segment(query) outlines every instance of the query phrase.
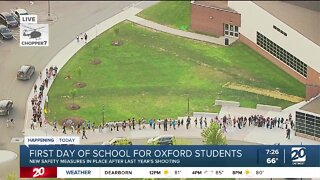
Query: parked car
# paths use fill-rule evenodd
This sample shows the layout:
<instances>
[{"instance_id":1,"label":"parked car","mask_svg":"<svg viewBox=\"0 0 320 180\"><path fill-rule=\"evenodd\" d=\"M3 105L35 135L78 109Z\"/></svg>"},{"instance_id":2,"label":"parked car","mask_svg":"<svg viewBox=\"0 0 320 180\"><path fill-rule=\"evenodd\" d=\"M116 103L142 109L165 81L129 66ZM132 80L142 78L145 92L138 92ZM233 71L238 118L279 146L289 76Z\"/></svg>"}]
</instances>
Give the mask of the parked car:
<instances>
[{"instance_id":1,"label":"parked car","mask_svg":"<svg viewBox=\"0 0 320 180\"><path fill-rule=\"evenodd\" d=\"M8 27L9 28L13 28L18 27L19 23L18 25L18 22L11 14L7 12L2 12L4 13L0 13L0 23Z\"/></svg>"},{"instance_id":2,"label":"parked car","mask_svg":"<svg viewBox=\"0 0 320 180\"><path fill-rule=\"evenodd\" d=\"M11 10L11 13L18 22L19 23L20 23L20 19L21 15L28 15L28 13L25 9L19 8L17 9L15 9Z\"/></svg>"},{"instance_id":3,"label":"parked car","mask_svg":"<svg viewBox=\"0 0 320 180\"><path fill-rule=\"evenodd\" d=\"M132 145L132 141L124 137L116 137L118 138L114 138L108 141L102 143L104 144L101 145Z\"/></svg>"},{"instance_id":4,"label":"parked car","mask_svg":"<svg viewBox=\"0 0 320 180\"><path fill-rule=\"evenodd\" d=\"M35 67L30 65L25 65L21 66L17 73L17 79L20 80L29 80L31 78L35 71Z\"/></svg>"},{"instance_id":5,"label":"parked car","mask_svg":"<svg viewBox=\"0 0 320 180\"><path fill-rule=\"evenodd\" d=\"M0 100L0 115L9 115L11 110L13 107L13 101L11 100Z\"/></svg>"},{"instance_id":6,"label":"parked car","mask_svg":"<svg viewBox=\"0 0 320 180\"><path fill-rule=\"evenodd\" d=\"M13 37L13 36L10 29L9 29L5 26L4 25L0 25L0 38L3 40L12 39Z\"/></svg>"},{"instance_id":7,"label":"parked car","mask_svg":"<svg viewBox=\"0 0 320 180\"><path fill-rule=\"evenodd\" d=\"M175 136L171 135L162 135L152 138L150 138L147 142L147 144L152 145L172 145L176 144L176 141Z\"/></svg>"}]
</instances>

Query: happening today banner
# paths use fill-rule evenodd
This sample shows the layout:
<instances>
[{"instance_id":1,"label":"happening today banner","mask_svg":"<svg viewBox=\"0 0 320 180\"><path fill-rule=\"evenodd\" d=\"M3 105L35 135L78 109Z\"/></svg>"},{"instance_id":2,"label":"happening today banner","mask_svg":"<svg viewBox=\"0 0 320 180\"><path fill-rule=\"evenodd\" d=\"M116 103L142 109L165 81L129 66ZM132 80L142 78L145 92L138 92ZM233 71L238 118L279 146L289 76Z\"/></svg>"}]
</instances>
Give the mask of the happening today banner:
<instances>
[{"instance_id":1,"label":"happening today banner","mask_svg":"<svg viewBox=\"0 0 320 180\"><path fill-rule=\"evenodd\" d=\"M305 146L297 145L293 146L281 145L265 145L245 146L241 145L237 146L233 145L217 146L202 145L190 146L139 146L141 145L125 146L93 145L20 145L20 167L33 167L37 166L52 167L320 167L320 146L309 145Z\"/></svg>"}]
</instances>

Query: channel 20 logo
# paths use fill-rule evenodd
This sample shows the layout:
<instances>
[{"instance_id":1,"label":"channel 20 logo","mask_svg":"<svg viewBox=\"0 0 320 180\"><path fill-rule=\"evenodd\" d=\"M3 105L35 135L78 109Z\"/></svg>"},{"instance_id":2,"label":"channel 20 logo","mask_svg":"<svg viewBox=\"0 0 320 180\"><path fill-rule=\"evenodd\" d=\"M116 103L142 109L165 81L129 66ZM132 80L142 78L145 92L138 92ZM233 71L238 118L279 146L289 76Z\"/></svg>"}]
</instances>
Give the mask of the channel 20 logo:
<instances>
[{"instance_id":1,"label":"channel 20 logo","mask_svg":"<svg viewBox=\"0 0 320 180\"><path fill-rule=\"evenodd\" d=\"M33 173L33 178L34 178L44 175L45 171L44 167L39 167L41 168L34 168L33 171L34 175Z\"/></svg>"},{"instance_id":2,"label":"channel 20 logo","mask_svg":"<svg viewBox=\"0 0 320 180\"><path fill-rule=\"evenodd\" d=\"M292 147L291 150L291 160L293 165L304 165L306 161L306 148L304 147Z\"/></svg>"},{"instance_id":3,"label":"channel 20 logo","mask_svg":"<svg viewBox=\"0 0 320 180\"><path fill-rule=\"evenodd\" d=\"M57 176L57 167L20 167L20 178L56 178Z\"/></svg>"}]
</instances>

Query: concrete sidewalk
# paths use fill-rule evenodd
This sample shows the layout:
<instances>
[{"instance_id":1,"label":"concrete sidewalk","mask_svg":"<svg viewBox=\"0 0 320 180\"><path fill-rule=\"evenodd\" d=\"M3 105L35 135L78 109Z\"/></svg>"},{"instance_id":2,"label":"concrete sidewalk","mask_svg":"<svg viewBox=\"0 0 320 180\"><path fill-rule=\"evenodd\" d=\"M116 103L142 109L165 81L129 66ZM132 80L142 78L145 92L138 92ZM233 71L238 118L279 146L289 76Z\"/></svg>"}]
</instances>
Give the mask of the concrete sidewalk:
<instances>
[{"instance_id":1,"label":"concrete sidewalk","mask_svg":"<svg viewBox=\"0 0 320 180\"><path fill-rule=\"evenodd\" d=\"M139 130L137 125L134 131L127 128L124 132L120 127L118 131L111 131L107 128L103 129L101 134L97 128L93 133L92 129L87 129L86 133L87 139L81 139L82 135L82 129L80 134L72 133L71 134L71 130L67 130L67 134L63 134L61 128L58 129L58 132L54 132L52 126L45 128L36 127L36 130L32 130L29 128L26 135L31 136L80 136L80 144L100 144L105 141L109 140L115 137L127 137L131 139L146 139L160 135L166 134L170 134L175 136L179 138L199 138L199 142L202 139L201 134L202 130L198 123L197 128L192 120L192 122L189 129L187 130L185 125L175 129L168 127L168 131L164 131L162 126L160 130L157 125L155 129L151 128L147 125L145 129ZM299 137L294 135L294 131L291 132L291 140L286 139L286 130L279 128L268 129L264 127L248 126L238 129L237 127L227 126L227 133L225 133L226 138L233 141L246 142L269 145L272 145L276 143L280 143L282 145L296 145L300 144L307 145L320 145L320 142Z\"/></svg>"},{"instance_id":2,"label":"concrete sidewalk","mask_svg":"<svg viewBox=\"0 0 320 180\"><path fill-rule=\"evenodd\" d=\"M200 34L186 31L176 29L166 26L160 24L141 18L137 16L132 16L127 19L137 24L153 29L167 33L174 35L183 37L187 38L201 41L211 43L217 44L225 46L225 37L223 36L218 38L210 36ZM237 39L229 37L229 44L231 44L237 40Z\"/></svg>"}]
</instances>

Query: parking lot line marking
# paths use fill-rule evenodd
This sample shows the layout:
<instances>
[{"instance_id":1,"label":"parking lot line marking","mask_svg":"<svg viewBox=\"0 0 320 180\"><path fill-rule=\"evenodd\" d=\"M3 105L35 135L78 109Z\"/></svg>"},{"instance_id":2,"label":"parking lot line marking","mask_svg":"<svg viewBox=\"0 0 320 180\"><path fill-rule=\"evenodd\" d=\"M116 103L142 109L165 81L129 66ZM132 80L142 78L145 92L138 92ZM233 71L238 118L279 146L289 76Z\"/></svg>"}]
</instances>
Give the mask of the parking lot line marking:
<instances>
[{"instance_id":1,"label":"parking lot line marking","mask_svg":"<svg viewBox=\"0 0 320 180\"><path fill-rule=\"evenodd\" d=\"M17 42L18 40L14 35L13 37Z\"/></svg>"},{"instance_id":2,"label":"parking lot line marking","mask_svg":"<svg viewBox=\"0 0 320 180\"><path fill-rule=\"evenodd\" d=\"M0 42L0 43L4 43L1 39Z\"/></svg>"}]
</instances>

